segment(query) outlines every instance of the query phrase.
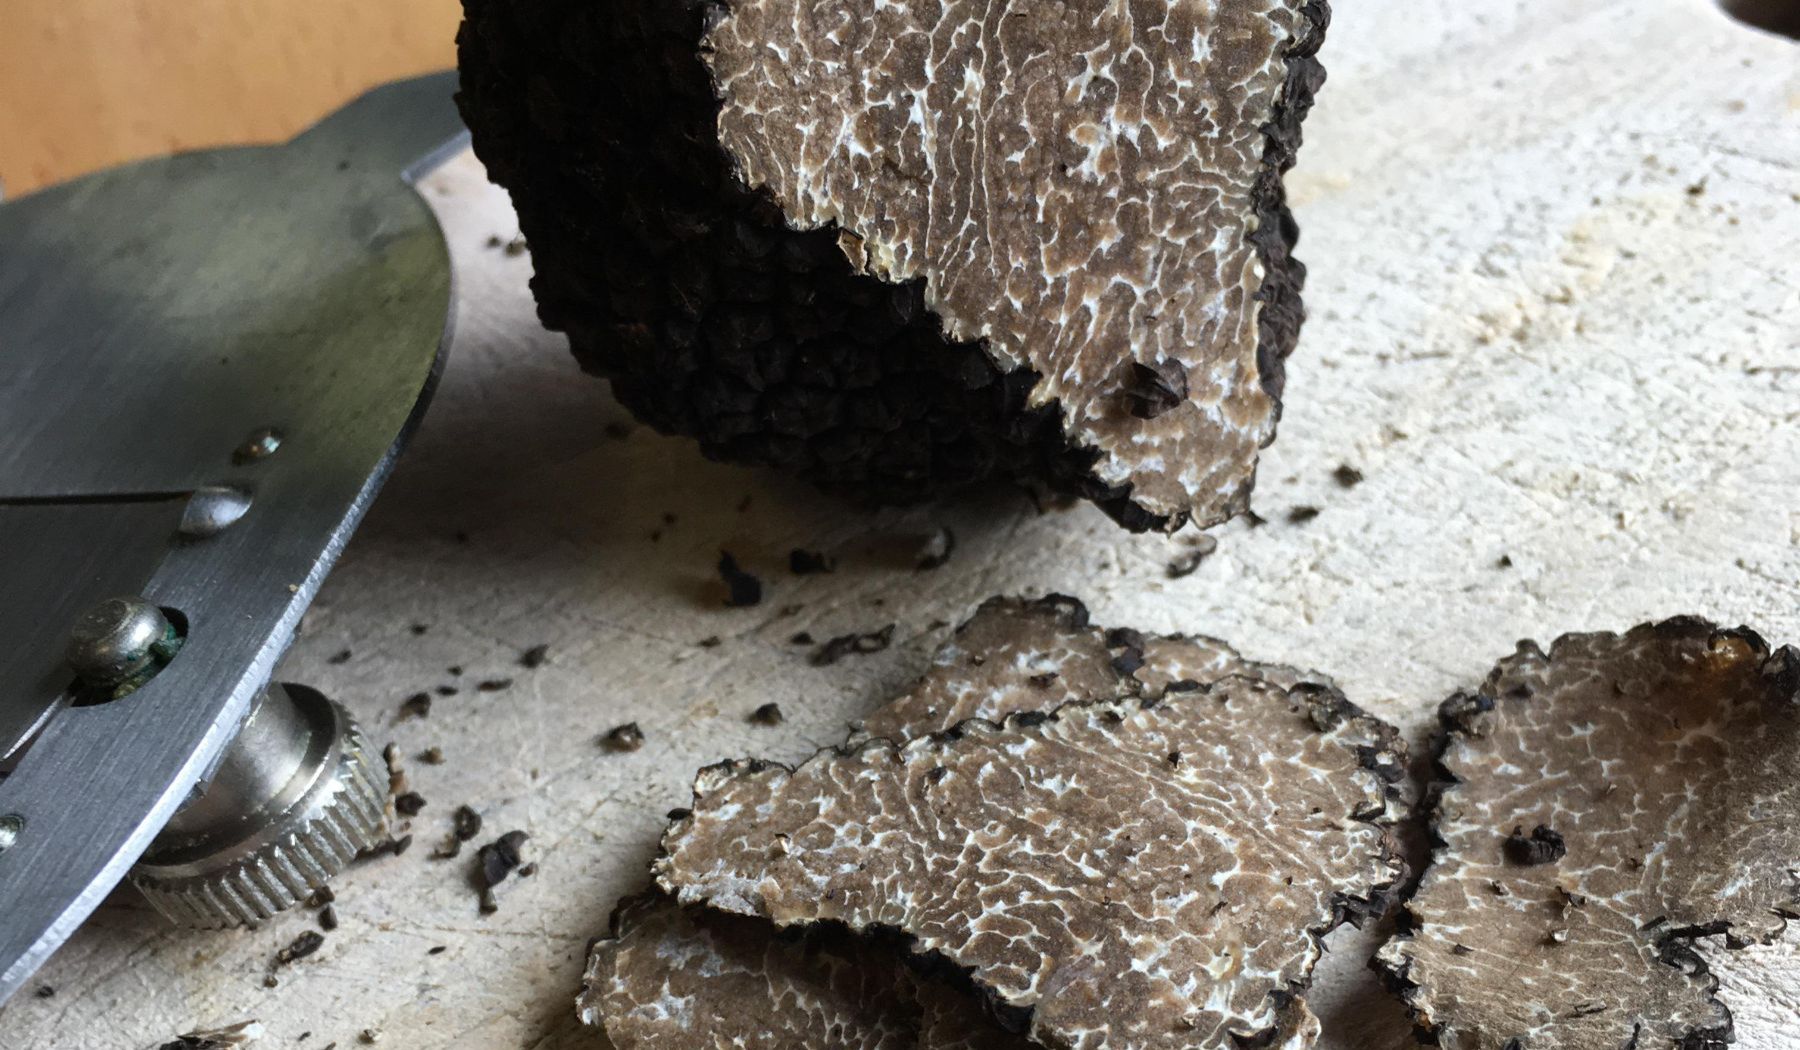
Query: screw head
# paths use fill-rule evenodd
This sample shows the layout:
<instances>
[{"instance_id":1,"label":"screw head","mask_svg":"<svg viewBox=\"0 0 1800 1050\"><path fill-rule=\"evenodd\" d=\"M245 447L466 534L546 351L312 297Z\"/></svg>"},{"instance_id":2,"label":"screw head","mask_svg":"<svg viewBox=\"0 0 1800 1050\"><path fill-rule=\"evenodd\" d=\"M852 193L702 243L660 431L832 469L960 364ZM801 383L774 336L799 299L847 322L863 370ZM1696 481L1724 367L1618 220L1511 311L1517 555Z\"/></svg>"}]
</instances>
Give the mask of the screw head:
<instances>
[{"instance_id":1,"label":"screw head","mask_svg":"<svg viewBox=\"0 0 1800 1050\"><path fill-rule=\"evenodd\" d=\"M272 427L266 427L253 432L233 453L233 462L240 465L265 458L278 450L281 444L282 436L279 430Z\"/></svg>"},{"instance_id":2,"label":"screw head","mask_svg":"<svg viewBox=\"0 0 1800 1050\"><path fill-rule=\"evenodd\" d=\"M84 682L97 686L109 686L121 683L147 669L157 657L158 649L173 631L169 621L157 606L139 597L115 597L100 602L81 615L73 625L66 653L66 660Z\"/></svg>"}]
</instances>

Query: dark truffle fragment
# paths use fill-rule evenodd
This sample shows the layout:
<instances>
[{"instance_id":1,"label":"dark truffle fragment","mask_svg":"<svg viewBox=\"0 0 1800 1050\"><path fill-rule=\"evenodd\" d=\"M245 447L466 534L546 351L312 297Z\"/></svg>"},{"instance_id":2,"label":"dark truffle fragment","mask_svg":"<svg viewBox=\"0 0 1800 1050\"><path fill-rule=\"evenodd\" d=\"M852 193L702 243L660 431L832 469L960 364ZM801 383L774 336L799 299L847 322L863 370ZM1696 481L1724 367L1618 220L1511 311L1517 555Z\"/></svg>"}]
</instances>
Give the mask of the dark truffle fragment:
<instances>
[{"instance_id":1,"label":"dark truffle fragment","mask_svg":"<svg viewBox=\"0 0 1800 1050\"><path fill-rule=\"evenodd\" d=\"M1527 836L1520 827L1515 827L1503 844L1507 858L1517 865L1531 866L1555 863L1567 855L1567 847L1562 835L1545 825L1540 824Z\"/></svg>"},{"instance_id":2,"label":"dark truffle fragment","mask_svg":"<svg viewBox=\"0 0 1800 1050\"><path fill-rule=\"evenodd\" d=\"M479 848L477 852L478 868L478 885L484 889L490 889L500 884L522 864L521 849L530 836L521 830L514 830Z\"/></svg>"},{"instance_id":3,"label":"dark truffle fragment","mask_svg":"<svg viewBox=\"0 0 1800 1050\"><path fill-rule=\"evenodd\" d=\"M453 834L455 839L462 842L470 841L479 834L483 823L480 814L471 807L465 804L458 807L453 816Z\"/></svg>"},{"instance_id":4,"label":"dark truffle fragment","mask_svg":"<svg viewBox=\"0 0 1800 1050\"><path fill-rule=\"evenodd\" d=\"M753 723L763 725L778 725L785 719L783 713L778 703L771 702L761 705L752 712L748 719Z\"/></svg>"},{"instance_id":5,"label":"dark truffle fragment","mask_svg":"<svg viewBox=\"0 0 1800 1050\"><path fill-rule=\"evenodd\" d=\"M1261 1045L1302 1021L1287 1010L1318 957L1314 937L1352 915L1378 910L1403 870L1391 828L1398 806L1383 768L1401 764L1397 735L1324 686L1283 687L1238 676L1149 706L1134 700L1066 705L1053 713L965 723L949 734L824 752L794 770L763 762L723 763L698 775L692 811L671 823L655 868L659 884L682 901L802 929L825 925L905 933L909 950L962 972L1041 1045L1179 1049ZM903 855L877 864L875 843L900 843ZM1254 777L1241 776L1240 755L1260 766Z\"/></svg>"},{"instance_id":6,"label":"dark truffle fragment","mask_svg":"<svg viewBox=\"0 0 1800 1050\"><path fill-rule=\"evenodd\" d=\"M894 624L889 624L875 631L847 634L833 637L818 647L809 657L809 664L822 667L834 664L847 655L876 653L887 649L891 643L896 629Z\"/></svg>"},{"instance_id":7,"label":"dark truffle fragment","mask_svg":"<svg viewBox=\"0 0 1800 1050\"><path fill-rule=\"evenodd\" d=\"M1723 933L1727 948L1774 940L1800 908L1794 861L1800 849L1800 651L1771 649L1754 632L1681 618L1617 633L1573 634L1557 639L1546 652L1530 641L1498 664L1478 693L1456 695L1441 706L1443 773L1432 831L1441 844L1408 906L1407 932L1383 946L1377 961L1433 1042L1475 1050L1614 1050L1618 1047L1714 1047L1731 1040L1731 1018L1691 941Z\"/></svg>"},{"instance_id":8,"label":"dark truffle fragment","mask_svg":"<svg viewBox=\"0 0 1800 1050\"><path fill-rule=\"evenodd\" d=\"M401 703L399 710L399 717L403 719L412 718L421 718L429 715L432 704L432 696L426 692L418 692L413 694Z\"/></svg>"},{"instance_id":9,"label":"dark truffle fragment","mask_svg":"<svg viewBox=\"0 0 1800 1050\"><path fill-rule=\"evenodd\" d=\"M789 568L794 575L809 575L834 572L836 567L836 560L822 553L796 548L789 552Z\"/></svg>"},{"instance_id":10,"label":"dark truffle fragment","mask_svg":"<svg viewBox=\"0 0 1800 1050\"><path fill-rule=\"evenodd\" d=\"M287 965L311 955L318 951L325 939L319 931L307 930L298 935L294 940L279 950L276 956L276 964Z\"/></svg>"},{"instance_id":11,"label":"dark truffle fragment","mask_svg":"<svg viewBox=\"0 0 1800 1050\"><path fill-rule=\"evenodd\" d=\"M636 722L630 722L615 727L607 732L603 738L603 744L610 750L625 752L635 751L642 747L644 735Z\"/></svg>"},{"instance_id":12,"label":"dark truffle fragment","mask_svg":"<svg viewBox=\"0 0 1800 1050\"><path fill-rule=\"evenodd\" d=\"M721 552L717 567L720 576L727 588L727 597L724 603L729 607L747 607L757 605L762 600L763 586L759 578L741 569L734 556L728 552Z\"/></svg>"},{"instance_id":13,"label":"dark truffle fragment","mask_svg":"<svg viewBox=\"0 0 1800 1050\"><path fill-rule=\"evenodd\" d=\"M1088 0L1043 17L1002 18L992 5L752 0L726 5L623 0L599 9L577 0L464 0L459 104L489 174L510 191L532 253L539 314L635 415L662 431L694 436L712 458L773 466L865 501L901 503L970 484L1028 480L1091 499L1133 530L1216 523L1246 508L1258 450L1274 438L1286 358L1297 340L1305 269L1291 255L1298 234L1281 186L1323 73L1315 57L1329 17L1324 0L1155 6L1153 11Z\"/></svg>"}]
</instances>

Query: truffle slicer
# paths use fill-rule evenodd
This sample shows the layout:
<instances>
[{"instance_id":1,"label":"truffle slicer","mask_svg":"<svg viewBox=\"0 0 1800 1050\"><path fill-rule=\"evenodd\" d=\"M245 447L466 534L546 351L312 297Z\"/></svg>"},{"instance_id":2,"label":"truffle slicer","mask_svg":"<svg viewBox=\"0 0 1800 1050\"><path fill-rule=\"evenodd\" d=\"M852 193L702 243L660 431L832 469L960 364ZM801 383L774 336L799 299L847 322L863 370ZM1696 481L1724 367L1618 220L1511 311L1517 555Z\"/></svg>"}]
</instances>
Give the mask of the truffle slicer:
<instances>
[{"instance_id":1,"label":"truffle slicer","mask_svg":"<svg viewBox=\"0 0 1800 1050\"><path fill-rule=\"evenodd\" d=\"M411 184L461 145L464 134L453 101L455 74L439 73L373 89L284 145L188 152L97 173L0 205L0 563L0 871L0 1000L19 988L142 857L136 880L164 913L204 926L256 921L303 898L385 836L385 783L348 715L316 691L267 683L307 606L386 476L429 397L450 333L453 280L443 233Z\"/></svg>"}]
</instances>

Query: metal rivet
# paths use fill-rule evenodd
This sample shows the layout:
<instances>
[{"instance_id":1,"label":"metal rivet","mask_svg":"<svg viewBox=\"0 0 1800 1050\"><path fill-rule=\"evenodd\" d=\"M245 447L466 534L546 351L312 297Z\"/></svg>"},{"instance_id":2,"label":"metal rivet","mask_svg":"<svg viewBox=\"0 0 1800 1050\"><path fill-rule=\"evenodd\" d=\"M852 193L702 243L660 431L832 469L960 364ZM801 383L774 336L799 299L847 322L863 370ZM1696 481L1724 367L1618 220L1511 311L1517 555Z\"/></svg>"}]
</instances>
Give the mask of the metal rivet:
<instances>
[{"instance_id":1,"label":"metal rivet","mask_svg":"<svg viewBox=\"0 0 1800 1050\"><path fill-rule=\"evenodd\" d=\"M181 534L193 538L203 538L215 535L241 519L251 506L252 498L247 492L224 486L198 488L191 494L182 515L178 529Z\"/></svg>"},{"instance_id":2,"label":"metal rivet","mask_svg":"<svg viewBox=\"0 0 1800 1050\"><path fill-rule=\"evenodd\" d=\"M265 458L278 450L283 437L279 430L267 426L251 434L233 453L233 462L240 465Z\"/></svg>"},{"instance_id":3,"label":"metal rivet","mask_svg":"<svg viewBox=\"0 0 1800 1050\"><path fill-rule=\"evenodd\" d=\"M16 814L7 814L0 817L0 852L3 852L15 844L25 824L24 818Z\"/></svg>"},{"instance_id":4,"label":"metal rivet","mask_svg":"<svg viewBox=\"0 0 1800 1050\"><path fill-rule=\"evenodd\" d=\"M179 642L177 631L157 606L139 597L118 597L105 600L87 610L72 626L65 659L86 685L109 689L143 674L171 657Z\"/></svg>"}]
</instances>

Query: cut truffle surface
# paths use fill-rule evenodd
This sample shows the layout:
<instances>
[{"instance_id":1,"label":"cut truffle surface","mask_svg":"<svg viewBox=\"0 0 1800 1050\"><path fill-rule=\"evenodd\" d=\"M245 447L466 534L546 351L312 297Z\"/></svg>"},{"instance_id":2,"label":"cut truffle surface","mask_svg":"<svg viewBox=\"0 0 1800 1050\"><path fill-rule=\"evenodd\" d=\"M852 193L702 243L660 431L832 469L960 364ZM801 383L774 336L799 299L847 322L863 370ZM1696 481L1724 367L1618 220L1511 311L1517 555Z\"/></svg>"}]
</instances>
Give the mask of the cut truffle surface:
<instances>
[{"instance_id":1,"label":"cut truffle surface","mask_svg":"<svg viewBox=\"0 0 1800 1050\"><path fill-rule=\"evenodd\" d=\"M899 933L917 957L966 975L1002 1016L1045 1046L1236 1047L1239 1041L1287 1037L1283 1025L1305 1025L1306 1014L1288 1009L1320 955L1319 938L1346 918L1380 907L1400 871L1391 826L1402 759L1395 733L1326 687L1307 683L1291 689L1238 676L1161 699L1081 703L1011 716L999 724L978 720L900 746L879 740L850 751L828 751L793 770L761 762L726 763L701 771L692 810L672 821L655 868L660 886L685 902L768 919L781 928L840 923L853 931Z\"/></svg>"},{"instance_id":2,"label":"cut truffle surface","mask_svg":"<svg viewBox=\"0 0 1800 1050\"><path fill-rule=\"evenodd\" d=\"M988 599L935 655L932 668L912 690L871 713L861 723L864 735L899 740L941 732L971 718L998 719L1017 712L1048 710L1070 702L1114 699L1129 696L1151 699L1237 675L1259 677L1286 688L1306 681L1330 686L1330 679L1316 672L1247 660L1225 641L1203 636L1150 635L1128 630L1109 631L1092 624L1087 606L1074 597L1054 594L1035 599L1000 597Z\"/></svg>"},{"instance_id":3,"label":"cut truffle surface","mask_svg":"<svg viewBox=\"0 0 1800 1050\"><path fill-rule=\"evenodd\" d=\"M624 901L614 915L612 933L591 953L577 1012L587 1024L602 1025L616 1050L737 1047L747 1050L987 1050L1023 1050L1031 1044L996 1027L973 995L914 973L895 952L835 929L778 936L765 921L706 910L684 909L670 897L654 892Z\"/></svg>"},{"instance_id":4,"label":"cut truffle surface","mask_svg":"<svg viewBox=\"0 0 1800 1050\"><path fill-rule=\"evenodd\" d=\"M1216 523L1246 508L1258 450L1274 438L1285 359L1298 337L1304 268L1290 255L1297 233L1281 187L1323 72L1315 58L1329 18L1324 0L1129 0L802 3L798 0L625 0L599 8L572 0L467 0L459 45L462 110L488 172L511 192L532 251L540 315L636 414L661 430L697 436L710 456L781 467L862 498L891 503L988 480L1034 480L1092 499L1132 529Z\"/></svg>"},{"instance_id":5,"label":"cut truffle surface","mask_svg":"<svg viewBox=\"0 0 1800 1050\"><path fill-rule=\"evenodd\" d=\"M1689 943L1696 937L1723 934L1731 947L1773 940L1800 910L1800 656L1792 647L1775 651L1748 629L1723 630L1697 618L1679 618L1618 633L1573 634L1557 639L1546 652L1530 641L1498 664L1479 692L1446 700L1433 859L1407 909L1406 931L1384 946L1377 961L1409 1005L1417 1023L1441 1045L1462 1050L1595 1050L1713 1047L1731 1040L1731 1015L1713 995L1717 983Z\"/></svg>"},{"instance_id":6,"label":"cut truffle surface","mask_svg":"<svg viewBox=\"0 0 1800 1050\"><path fill-rule=\"evenodd\" d=\"M769 1037L788 1047L916 1045L921 1050L1025 1045L986 1017L969 994L949 981L899 974L890 982L882 975L896 970L900 956L891 948L826 930L779 935L769 923L701 908L684 910L667 895L654 893L622 902L613 919L613 936L597 943L590 957L579 1009L586 1022L603 1027L619 1050L679 1050L686 1047L761 1046ZM870 716L866 725L894 741L925 736L974 717L996 720L1007 714L1123 695L1160 695L1236 674L1259 675L1284 686L1327 679L1314 673L1242 660L1227 644L1214 639L1104 631L1090 623L1087 607L1071 596L1053 595L1038 599L990 598L938 653L932 668L912 690ZM1292 999L1276 1023L1278 1050L1302 1050L1313 1045L1320 1027L1301 999ZM1130 676L1114 668L1117 653L1141 648L1144 664ZM691 976L695 967L730 980L701 988ZM848 982L849 967L869 967L875 974Z\"/></svg>"}]
</instances>

